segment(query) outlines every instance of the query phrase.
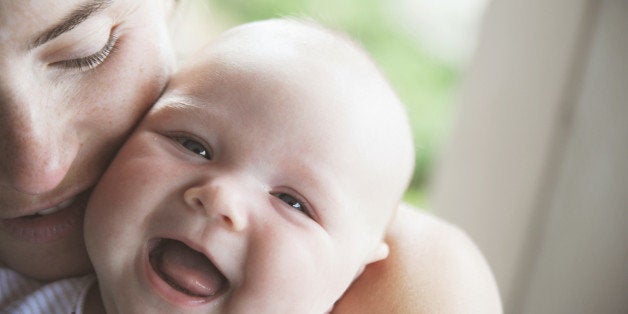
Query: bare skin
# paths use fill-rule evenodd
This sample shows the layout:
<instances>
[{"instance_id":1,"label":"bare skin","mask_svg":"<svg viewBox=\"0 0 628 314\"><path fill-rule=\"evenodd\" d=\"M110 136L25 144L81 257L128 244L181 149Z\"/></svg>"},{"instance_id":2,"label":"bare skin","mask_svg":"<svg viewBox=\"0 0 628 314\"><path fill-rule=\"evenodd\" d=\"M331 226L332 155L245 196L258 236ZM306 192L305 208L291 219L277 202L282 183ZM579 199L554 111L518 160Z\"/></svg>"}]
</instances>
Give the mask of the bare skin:
<instances>
[{"instance_id":1,"label":"bare skin","mask_svg":"<svg viewBox=\"0 0 628 314\"><path fill-rule=\"evenodd\" d=\"M388 248L383 242L384 233L411 176L413 149L405 112L384 80L361 50L317 26L286 20L270 20L240 26L228 31L189 61L172 77L168 89L124 145L92 194L85 217L85 237L88 251L97 274L101 293L107 312L116 313L321 313L329 311L364 266L387 257ZM355 154L366 151L383 152L371 154ZM340 78L352 83L337 84Z\"/></svg>"},{"instance_id":2,"label":"bare skin","mask_svg":"<svg viewBox=\"0 0 628 314\"><path fill-rule=\"evenodd\" d=\"M28 277L46 281L88 273L92 269L83 244L82 220L86 202L93 187L120 145L143 114L157 98L165 85L174 59L170 47L166 21L172 3L168 1L120 1L74 0L70 1L1 1L0 7L0 263Z\"/></svg>"},{"instance_id":3,"label":"bare skin","mask_svg":"<svg viewBox=\"0 0 628 314\"><path fill-rule=\"evenodd\" d=\"M59 44L79 38L75 44L62 45L69 49L80 49L72 58L97 51L105 44L111 29L106 27L102 36L90 36L95 42L82 42L79 36L94 28L101 17L114 16L121 46L100 66L83 74L72 74L76 69L54 67L44 68L36 65L57 62L45 58L54 54L37 54L35 59L26 51L29 41L43 31L49 29L80 4L96 1L69 1L62 6L58 3L37 1L10 1L1 3L1 26L0 62L3 72L0 94L1 117L14 117L0 123L0 218L9 219L29 215L62 202L95 183L110 157L134 124L157 96L165 82L163 78L167 72L168 58L155 55L157 43L163 48L169 45L155 31L155 24L145 23L145 19L164 20L154 5L150 10L139 8L138 2L115 0L113 4L93 15L64 36L60 36L37 48L43 52ZM358 313L423 311L440 308L447 313L446 305L460 309L462 300L475 300L480 304L492 304L491 309L499 309L499 301L492 276L486 270L472 276L474 269L486 269L486 263L471 242L456 229L444 223L402 208L386 239L392 249L389 259L369 267L338 304L337 312ZM47 243L22 243L10 236L0 235L0 263L37 279L48 280L89 272L90 268L82 243L81 229L76 234ZM22 94L16 86L26 87L43 81L30 79L21 84L11 85L26 77L8 75L35 71L52 69L73 79L54 79L54 83L34 86L28 90L32 107L39 105L36 101L46 100L56 106L49 105L50 113L30 116L17 109L26 108L9 101ZM91 110L100 103L122 105L132 114L127 115L108 106ZM89 139L64 140L55 136L92 135ZM436 250L417 255L417 247L429 248L435 245ZM443 254L452 258L443 267L437 257ZM13 8L18 5L26 7L32 5L38 8L22 12ZM39 143L48 143L46 154L29 153L44 147ZM26 35L11 42L5 38L19 35L18 30ZM435 277L438 272L450 274L444 279ZM37 127L45 126L57 132L43 131ZM21 71L6 70L21 66ZM60 121L76 121L71 123L56 124ZM47 80L53 76L36 76ZM142 76L147 79L139 80L133 76ZM444 295L434 291L447 291ZM101 131L100 126L109 126Z\"/></svg>"},{"instance_id":4,"label":"bare skin","mask_svg":"<svg viewBox=\"0 0 628 314\"><path fill-rule=\"evenodd\" d=\"M333 313L503 313L501 303L495 280L482 254L465 233L459 229L429 214L421 212L407 205L402 205L386 236L386 241L391 249L388 259L367 266L363 274L359 277L335 306Z\"/></svg>"}]
</instances>

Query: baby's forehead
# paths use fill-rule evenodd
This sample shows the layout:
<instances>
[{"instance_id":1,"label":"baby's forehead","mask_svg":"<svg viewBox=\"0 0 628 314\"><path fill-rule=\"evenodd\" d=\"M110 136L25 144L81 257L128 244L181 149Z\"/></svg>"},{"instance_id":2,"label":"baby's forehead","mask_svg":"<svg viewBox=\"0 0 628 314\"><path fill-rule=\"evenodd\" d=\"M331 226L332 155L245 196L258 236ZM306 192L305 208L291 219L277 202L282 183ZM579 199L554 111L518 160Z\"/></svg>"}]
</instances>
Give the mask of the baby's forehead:
<instances>
[{"instance_id":1,"label":"baby's forehead","mask_svg":"<svg viewBox=\"0 0 628 314\"><path fill-rule=\"evenodd\" d=\"M243 56L236 53L224 52L216 53L211 49L194 64L185 68L174 76L170 87L187 89L188 93L197 95L201 94L215 98L228 99L230 105L236 102L244 103L250 109L257 109L283 115L287 118L298 116L308 116L311 125L314 120L328 127L357 129L361 127L352 122L367 119L363 115L374 110L381 111L388 91L381 86L375 86L360 68L345 64L337 65L329 60L316 59L305 53L294 54L280 58L275 55L270 56L263 53L247 53ZM263 119L262 114L257 119Z\"/></svg>"}]
</instances>

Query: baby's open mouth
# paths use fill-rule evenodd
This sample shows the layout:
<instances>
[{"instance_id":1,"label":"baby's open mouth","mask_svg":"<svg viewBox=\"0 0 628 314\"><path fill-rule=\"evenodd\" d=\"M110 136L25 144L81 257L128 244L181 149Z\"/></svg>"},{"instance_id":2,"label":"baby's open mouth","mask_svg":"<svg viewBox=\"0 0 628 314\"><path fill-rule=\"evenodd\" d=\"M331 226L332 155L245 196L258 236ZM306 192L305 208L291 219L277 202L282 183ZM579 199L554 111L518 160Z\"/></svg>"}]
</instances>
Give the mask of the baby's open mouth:
<instances>
[{"instance_id":1,"label":"baby's open mouth","mask_svg":"<svg viewBox=\"0 0 628 314\"><path fill-rule=\"evenodd\" d=\"M182 293L195 298L210 298L216 296L225 291L228 285L228 281L220 271L204 254L193 249L180 241L169 239L155 239L156 243L152 247L149 254L150 263L154 271L160 278L174 289Z\"/></svg>"}]
</instances>

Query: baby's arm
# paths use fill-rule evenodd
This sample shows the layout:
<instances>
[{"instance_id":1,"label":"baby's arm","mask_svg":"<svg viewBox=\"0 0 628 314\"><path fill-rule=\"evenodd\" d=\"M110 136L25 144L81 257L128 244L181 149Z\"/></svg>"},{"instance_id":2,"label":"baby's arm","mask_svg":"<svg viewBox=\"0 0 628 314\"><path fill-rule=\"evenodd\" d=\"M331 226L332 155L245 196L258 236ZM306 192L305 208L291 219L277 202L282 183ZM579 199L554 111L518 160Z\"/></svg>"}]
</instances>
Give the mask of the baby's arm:
<instances>
[{"instance_id":1,"label":"baby's arm","mask_svg":"<svg viewBox=\"0 0 628 314\"><path fill-rule=\"evenodd\" d=\"M386 260L369 265L364 272L354 283L334 308L333 313L502 313L498 291L492 274L485 260L477 248L466 235L457 228L425 213L421 213L406 205L402 205L386 237L390 250L390 255Z\"/></svg>"}]
</instances>

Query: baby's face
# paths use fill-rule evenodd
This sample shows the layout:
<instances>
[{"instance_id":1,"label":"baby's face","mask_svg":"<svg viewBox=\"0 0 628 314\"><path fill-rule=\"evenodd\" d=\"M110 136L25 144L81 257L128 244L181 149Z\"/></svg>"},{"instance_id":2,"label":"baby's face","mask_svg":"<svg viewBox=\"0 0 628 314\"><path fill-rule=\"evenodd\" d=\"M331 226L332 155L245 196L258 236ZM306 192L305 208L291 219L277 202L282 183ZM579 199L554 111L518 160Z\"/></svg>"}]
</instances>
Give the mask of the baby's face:
<instances>
[{"instance_id":1,"label":"baby's face","mask_svg":"<svg viewBox=\"0 0 628 314\"><path fill-rule=\"evenodd\" d=\"M377 200L379 196L367 187L373 164L359 156L376 150L356 143L355 111L342 109L344 96L333 91L314 88L328 84L326 80L301 80L303 74L278 73L263 68L211 64L182 71L174 77L168 91L150 112L121 150L93 194L86 218L86 242L99 279L107 310L128 313L321 313L333 305L365 264L385 257L386 248L381 239L389 215Z\"/></svg>"}]
</instances>

